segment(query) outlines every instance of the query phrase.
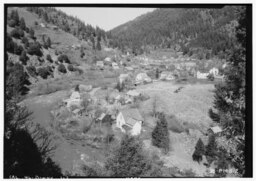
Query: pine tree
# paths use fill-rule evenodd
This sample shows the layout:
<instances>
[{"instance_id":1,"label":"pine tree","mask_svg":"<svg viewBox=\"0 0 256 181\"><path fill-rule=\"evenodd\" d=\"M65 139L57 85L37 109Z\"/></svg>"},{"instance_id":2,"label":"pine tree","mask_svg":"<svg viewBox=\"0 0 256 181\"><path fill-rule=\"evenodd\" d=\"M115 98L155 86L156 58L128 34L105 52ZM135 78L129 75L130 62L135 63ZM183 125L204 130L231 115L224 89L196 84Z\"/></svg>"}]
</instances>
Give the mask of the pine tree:
<instances>
[{"instance_id":1,"label":"pine tree","mask_svg":"<svg viewBox=\"0 0 256 181\"><path fill-rule=\"evenodd\" d=\"M31 28L30 27L29 34L31 38L34 38L34 30Z\"/></svg>"},{"instance_id":2,"label":"pine tree","mask_svg":"<svg viewBox=\"0 0 256 181\"><path fill-rule=\"evenodd\" d=\"M101 50L101 46L100 41L97 41L97 46L96 44L97 50L101 51L99 50Z\"/></svg>"},{"instance_id":3,"label":"pine tree","mask_svg":"<svg viewBox=\"0 0 256 181\"><path fill-rule=\"evenodd\" d=\"M160 78L159 77L159 69L157 67L156 72L156 79Z\"/></svg>"},{"instance_id":4,"label":"pine tree","mask_svg":"<svg viewBox=\"0 0 256 181\"><path fill-rule=\"evenodd\" d=\"M120 146L113 154L113 155L108 158L106 163L105 164L106 170L108 170L110 176L113 177L139 177L143 175L150 169L150 165L145 155L143 154L144 152L142 148L142 143L136 137L132 137L127 135L125 135L121 142Z\"/></svg>"},{"instance_id":5,"label":"pine tree","mask_svg":"<svg viewBox=\"0 0 256 181\"><path fill-rule=\"evenodd\" d=\"M204 144L201 139L202 138L199 138L195 147L195 150L192 156L194 161L200 162L202 161L202 157L205 153L205 148Z\"/></svg>"},{"instance_id":6,"label":"pine tree","mask_svg":"<svg viewBox=\"0 0 256 181\"><path fill-rule=\"evenodd\" d=\"M208 145L206 147L205 153L206 155L211 157L215 157L217 153L217 144L215 138L214 134L213 136L212 134L209 138Z\"/></svg>"},{"instance_id":7,"label":"pine tree","mask_svg":"<svg viewBox=\"0 0 256 181\"><path fill-rule=\"evenodd\" d=\"M152 143L153 145L163 149L166 154L169 150L169 144L170 144L168 128L168 124L165 117L164 113L159 113L158 115L158 119L157 124L152 133Z\"/></svg>"},{"instance_id":8,"label":"pine tree","mask_svg":"<svg viewBox=\"0 0 256 181\"><path fill-rule=\"evenodd\" d=\"M48 37L46 41L47 47L51 48L51 39Z\"/></svg>"},{"instance_id":9,"label":"pine tree","mask_svg":"<svg viewBox=\"0 0 256 181\"><path fill-rule=\"evenodd\" d=\"M25 50L23 50L19 58L19 60L23 63L21 64L26 65L27 63L28 58L29 59L27 55Z\"/></svg>"},{"instance_id":10,"label":"pine tree","mask_svg":"<svg viewBox=\"0 0 256 181\"><path fill-rule=\"evenodd\" d=\"M22 17L20 20L20 27L22 30L26 30L26 26L24 18Z\"/></svg>"}]
</instances>

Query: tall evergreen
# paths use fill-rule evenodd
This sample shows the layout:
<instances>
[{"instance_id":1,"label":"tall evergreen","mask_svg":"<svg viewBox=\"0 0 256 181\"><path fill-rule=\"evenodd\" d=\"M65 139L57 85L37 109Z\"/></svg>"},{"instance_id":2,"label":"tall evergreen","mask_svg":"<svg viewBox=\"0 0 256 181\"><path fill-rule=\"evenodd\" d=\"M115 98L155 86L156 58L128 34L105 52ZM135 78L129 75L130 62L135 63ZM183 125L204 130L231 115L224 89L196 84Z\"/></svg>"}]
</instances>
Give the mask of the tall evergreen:
<instances>
[{"instance_id":1,"label":"tall evergreen","mask_svg":"<svg viewBox=\"0 0 256 181\"><path fill-rule=\"evenodd\" d=\"M207 156L214 157L217 155L217 146L216 139L214 135L211 135L209 138L208 145L206 147L205 153Z\"/></svg>"},{"instance_id":2,"label":"tall evergreen","mask_svg":"<svg viewBox=\"0 0 256 181\"><path fill-rule=\"evenodd\" d=\"M218 121L223 128L225 135L228 140L227 143L231 143L226 148L229 152L229 157L232 158L233 165L236 167L241 175L244 174L245 158L244 152L245 140L245 101L246 71L245 67L246 65L246 61L250 61L246 55L246 25L247 27L246 7L238 7L237 12L238 22L239 24L236 29L236 36L238 41L236 46L234 46L227 61L228 65L224 72L225 80L224 82L216 86L215 94L214 107L217 111L214 113L213 120Z\"/></svg>"},{"instance_id":3,"label":"tall evergreen","mask_svg":"<svg viewBox=\"0 0 256 181\"><path fill-rule=\"evenodd\" d=\"M158 120L155 128L154 129L152 133L152 143L153 145L163 149L166 154L169 150L170 141L169 138L168 124L166 120L166 115L165 117L164 113L159 113L158 116Z\"/></svg>"},{"instance_id":4,"label":"tall evergreen","mask_svg":"<svg viewBox=\"0 0 256 181\"><path fill-rule=\"evenodd\" d=\"M199 138L195 147L195 150L192 156L193 160L199 162L203 161L202 160L202 157L205 153L205 148L204 144L201 139L202 138Z\"/></svg>"},{"instance_id":5,"label":"tall evergreen","mask_svg":"<svg viewBox=\"0 0 256 181\"><path fill-rule=\"evenodd\" d=\"M20 28L25 31L26 29L26 24L24 19L23 16L20 20Z\"/></svg>"},{"instance_id":6,"label":"tall evergreen","mask_svg":"<svg viewBox=\"0 0 256 181\"><path fill-rule=\"evenodd\" d=\"M139 177L144 175L150 168L149 162L143 153L142 144L136 137L132 137L127 135L125 135L121 142L120 147L114 152L112 156L110 156L105 164L105 166L109 173L109 176L114 177Z\"/></svg>"}]
</instances>

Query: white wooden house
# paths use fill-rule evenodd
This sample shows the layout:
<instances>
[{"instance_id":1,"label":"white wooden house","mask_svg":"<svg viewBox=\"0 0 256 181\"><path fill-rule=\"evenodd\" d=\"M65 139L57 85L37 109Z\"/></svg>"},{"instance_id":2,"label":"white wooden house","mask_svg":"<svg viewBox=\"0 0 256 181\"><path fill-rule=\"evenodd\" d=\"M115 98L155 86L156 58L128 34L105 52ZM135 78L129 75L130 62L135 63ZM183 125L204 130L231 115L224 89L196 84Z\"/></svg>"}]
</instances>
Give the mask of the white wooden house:
<instances>
[{"instance_id":1,"label":"white wooden house","mask_svg":"<svg viewBox=\"0 0 256 181\"><path fill-rule=\"evenodd\" d=\"M219 72L219 69L218 69L214 67L215 68L210 69L209 73L212 74L213 74L214 77L218 76Z\"/></svg>"},{"instance_id":2,"label":"white wooden house","mask_svg":"<svg viewBox=\"0 0 256 181\"><path fill-rule=\"evenodd\" d=\"M69 99L64 100L63 102L66 103L68 109L69 109L73 106L80 107L81 105L81 100L80 93L78 91L74 91L74 93L73 91Z\"/></svg>"},{"instance_id":3,"label":"white wooden house","mask_svg":"<svg viewBox=\"0 0 256 181\"><path fill-rule=\"evenodd\" d=\"M207 77L209 74L209 72L205 73L201 73L200 71L197 71L197 79L207 79Z\"/></svg>"},{"instance_id":4,"label":"white wooden house","mask_svg":"<svg viewBox=\"0 0 256 181\"><path fill-rule=\"evenodd\" d=\"M116 126L122 130L120 131L127 133L127 132L134 136L138 135L142 132L141 131L142 126L143 118L138 110L139 109L124 109L119 112L116 119Z\"/></svg>"}]
</instances>

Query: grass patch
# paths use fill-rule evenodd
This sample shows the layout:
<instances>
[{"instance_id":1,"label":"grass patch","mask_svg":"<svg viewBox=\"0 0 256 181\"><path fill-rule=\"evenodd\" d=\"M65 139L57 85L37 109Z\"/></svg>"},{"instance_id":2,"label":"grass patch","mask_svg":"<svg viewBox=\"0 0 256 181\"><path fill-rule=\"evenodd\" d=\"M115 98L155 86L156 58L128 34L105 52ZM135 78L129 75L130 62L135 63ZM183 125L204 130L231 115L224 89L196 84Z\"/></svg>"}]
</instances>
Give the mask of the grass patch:
<instances>
[{"instance_id":1,"label":"grass patch","mask_svg":"<svg viewBox=\"0 0 256 181\"><path fill-rule=\"evenodd\" d=\"M176 133L181 133L185 131L185 129L183 125L182 125L180 120L174 115L171 115L167 117L168 127L168 129Z\"/></svg>"}]
</instances>

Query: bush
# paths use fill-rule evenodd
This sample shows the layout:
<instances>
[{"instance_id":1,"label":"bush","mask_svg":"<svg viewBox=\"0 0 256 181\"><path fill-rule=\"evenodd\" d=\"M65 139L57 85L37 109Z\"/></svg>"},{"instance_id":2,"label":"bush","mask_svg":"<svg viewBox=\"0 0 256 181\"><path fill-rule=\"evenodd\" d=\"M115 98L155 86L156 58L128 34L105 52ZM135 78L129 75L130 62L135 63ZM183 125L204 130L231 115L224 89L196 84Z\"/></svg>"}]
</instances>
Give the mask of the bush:
<instances>
[{"instance_id":1,"label":"bush","mask_svg":"<svg viewBox=\"0 0 256 181\"><path fill-rule=\"evenodd\" d=\"M59 62L63 63L63 62L71 64L70 63L70 61L67 55L63 54L59 56L58 59Z\"/></svg>"},{"instance_id":2,"label":"bush","mask_svg":"<svg viewBox=\"0 0 256 181\"><path fill-rule=\"evenodd\" d=\"M67 73L67 71L64 65L62 64L61 63L58 67L58 71L62 73Z\"/></svg>"},{"instance_id":3,"label":"bush","mask_svg":"<svg viewBox=\"0 0 256 181\"><path fill-rule=\"evenodd\" d=\"M11 27L15 27L16 25L16 21L12 19L8 21L8 25Z\"/></svg>"},{"instance_id":4,"label":"bush","mask_svg":"<svg viewBox=\"0 0 256 181\"><path fill-rule=\"evenodd\" d=\"M28 39L25 37L24 36L21 40L21 42L25 44L28 43Z\"/></svg>"},{"instance_id":5,"label":"bush","mask_svg":"<svg viewBox=\"0 0 256 181\"><path fill-rule=\"evenodd\" d=\"M71 71L75 71L75 67L74 69L73 65L69 64L67 67L68 70Z\"/></svg>"},{"instance_id":6,"label":"bush","mask_svg":"<svg viewBox=\"0 0 256 181\"><path fill-rule=\"evenodd\" d=\"M32 77L36 77L37 75L36 68L33 66L28 66L27 68L26 66L27 71L30 75Z\"/></svg>"},{"instance_id":7,"label":"bush","mask_svg":"<svg viewBox=\"0 0 256 181\"><path fill-rule=\"evenodd\" d=\"M215 79L213 74L211 73L207 76L208 80L213 81L215 80L213 79Z\"/></svg>"},{"instance_id":8,"label":"bush","mask_svg":"<svg viewBox=\"0 0 256 181\"><path fill-rule=\"evenodd\" d=\"M50 55L51 54L47 54L46 59L51 63L53 63L53 61Z\"/></svg>"},{"instance_id":9,"label":"bush","mask_svg":"<svg viewBox=\"0 0 256 181\"><path fill-rule=\"evenodd\" d=\"M23 30L19 28L16 28L11 31L11 35L12 37L20 39L20 38L24 36L24 31Z\"/></svg>"},{"instance_id":10,"label":"bush","mask_svg":"<svg viewBox=\"0 0 256 181\"><path fill-rule=\"evenodd\" d=\"M125 87L124 82L122 82L118 81L116 87L115 88L120 92L122 92L123 91Z\"/></svg>"},{"instance_id":11,"label":"bush","mask_svg":"<svg viewBox=\"0 0 256 181\"><path fill-rule=\"evenodd\" d=\"M76 71L80 74L79 75L83 74L83 70L79 68L76 67L75 70Z\"/></svg>"},{"instance_id":12,"label":"bush","mask_svg":"<svg viewBox=\"0 0 256 181\"><path fill-rule=\"evenodd\" d=\"M47 77L51 74L48 68L46 67L40 67L39 69L38 67L37 73L38 71L38 75L42 77L43 79L47 79Z\"/></svg>"},{"instance_id":13,"label":"bush","mask_svg":"<svg viewBox=\"0 0 256 181\"><path fill-rule=\"evenodd\" d=\"M29 59L27 55L26 56L26 51L23 50L19 58L19 60L23 63L21 64L26 65L27 63L28 58Z\"/></svg>"},{"instance_id":14,"label":"bush","mask_svg":"<svg viewBox=\"0 0 256 181\"><path fill-rule=\"evenodd\" d=\"M176 133L181 133L185 131L185 129L181 123L180 122L175 115L170 115L168 118L168 130L170 130Z\"/></svg>"},{"instance_id":15,"label":"bush","mask_svg":"<svg viewBox=\"0 0 256 181\"><path fill-rule=\"evenodd\" d=\"M39 42L34 42L36 43L31 43L29 46L28 51L27 49L28 54L33 55L42 56L42 53L40 49L41 49L41 46Z\"/></svg>"},{"instance_id":16,"label":"bush","mask_svg":"<svg viewBox=\"0 0 256 181\"><path fill-rule=\"evenodd\" d=\"M13 52L14 54L21 55L22 51L23 51L23 47L20 45L16 45L18 44L14 43L14 47Z\"/></svg>"}]
</instances>

